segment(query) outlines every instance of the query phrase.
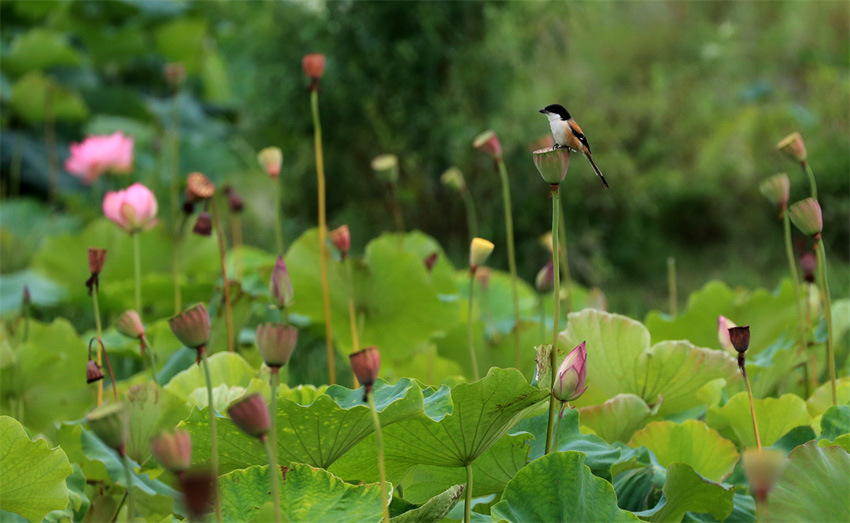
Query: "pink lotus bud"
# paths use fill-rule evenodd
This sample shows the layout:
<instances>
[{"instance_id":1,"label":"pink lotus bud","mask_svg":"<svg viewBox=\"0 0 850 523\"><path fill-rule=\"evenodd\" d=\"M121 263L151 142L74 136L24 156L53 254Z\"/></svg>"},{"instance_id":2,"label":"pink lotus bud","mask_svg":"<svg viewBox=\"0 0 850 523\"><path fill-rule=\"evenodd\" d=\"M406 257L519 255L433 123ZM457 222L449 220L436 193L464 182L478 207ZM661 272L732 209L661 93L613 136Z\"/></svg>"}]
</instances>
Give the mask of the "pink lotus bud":
<instances>
[{"instance_id":1,"label":"pink lotus bud","mask_svg":"<svg viewBox=\"0 0 850 523\"><path fill-rule=\"evenodd\" d=\"M145 334L145 330L139 315L135 310L127 310L121 315L115 323L115 327L118 332L131 339L141 339Z\"/></svg>"},{"instance_id":2,"label":"pink lotus bud","mask_svg":"<svg viewBox=\"0 0 850 523\"><path fill-rule=\"evenodd\" d=\"M162 466L167 470L174 473L187 471L191 465L192 443L190 433L182 429L178 429L173 432L163 432L152 438L150 443L151 453Z\"/></svg>"},{"instance_id":3,"label":"pink lotus bud","mask_svg":"<svg viewBox=\"0 0 850 523\"><path fill-rule=\"evenodd\" d=\"M736 324L721 314L717 321L717 334L720 345L723 349L733 353L735 351L730 338L729 329L737 326Z\"/></svg>"},{"instance_id":4,"label":"pink lotus bud","mask_svg":"<svg viewBox=\"0 0 850 523\"><path fill-rule=\"evenodd\" d=\"M172 317L168 321L170 327L172 331L181 343L190 348L197 349L205 345L208 341L210 334L210 319L208 311L203 303L199 303Z\"/></svg>"},{"instance_id":5,"label":"pink lotus bud","mask_svg":"<svg viewBox=\"0 0 850 523\"><path fill-rule=\"evenodd\" d=\"M288 270L282 256L278 256L275 266L273 270L270 282L270 292L272 300L279 308L285 308L291 303L293 296L293 290Z\"/></svg>"},{"instance_id":6,"label":"pink lotus bud","mask_svg":"<svg viewBox=\"0 0 850 523\"><path fill-rule=\"evenodd\" d=\"M373 389L374 382L377 378L380 366L380 354L378 348L374 346L369 346L358 352L354 353L349 356L351 368L357 379L360 383L364 385L364 402L368 400L368 395Z\"/></svg>"},{"instance_id":7,"label":"pink lotus bud","mask_svg":"<svg viewBox=\"0 0 850 523\"><path fill-rule=\"evenodd\" d=\"M480 238L473 238L470 247L470 255L469 259L470 269L473 272L487 260L492 253L495 247L493 243L487 240Z\"/></svg>"},{"instance_id":8,"label":"pink lotus bud","mask_svg":"<svg viewBox=\"0 0 850 523\"><path fill-rule=\"evenodd\" d=\"M790 190L790 181L786 173L781 173L770 177L760 184L759 189L762 194L772 203L779 206L783 209L787 208Z\"/></svg>"},{"instance_id":9,"label":"pink lotus bud","mask_svg":"<svg viewBox=\"0 0 850 523\"><path fill-rule=\"evenodd\" d=\"M463 191L466 187L465 180L462 173L458 167L451 167L444 172L441 176L441 182L445 185L453 188L459 191Z\"/></svg>"},{"instance_id":10,"label":"pink lotus bud","mask_svg":"<svg viewBox=\"0 0 850 523\"><path fill-rule=\"evenodd\" d=\"M791 158L799 162L805 162L807 158L807 151L802 137L799 132L794 132L782 139L776 146L779 151Z\"/></svg>"},{"instance_id":11,"label":"pink lotus bud","mask_svg":"<svg viewBox=\"0 0 850 523\"><path fill-rule=\"evenodd\" d=\"M564 402L578 399L586 390L586 379L587 369L586 362L587 358L585 341L583 341L570 352L558 368L557 375L553 385L552 394L559 400Z\"/></svg>"},{"instance_id":12,"label":"pink lotus bud","mask_svg":"<svg viewBox=\"0 0 850 523\"><path fill-rule=\"evenodd\" d=\"M765 449L749 449L743 452L742 461L744 472L749 482L751 490L756 500L760 504L764 503L773 487L782 474L787 463L784 453L775 449L767 448Z\"/></svg>"},{"instance_id":13,"label":"pink lotus bud","mask_svg":"<svg viewBox=\"0 0 850 523\"><path fill-rule=\"evenodd\" d=\"M314 53L305 55L302 60L302 66L306 76L315 82L319 80L323 76L325 65L325 58L324 54Z\"/></svg>"},{"instance_id":14,"label":"pink lotus bud","mask_svg":"<svg viewBox=\"0 0 850 523\"><path fill-rule=\"evenodd\" d=\"M259 152L258 157L258 161L266 172L273 178L277 178L280 172L283 158L281 149L277 147L266 147Z\"/></svg>"},{"instance_id":15,"label":"pink lotus bud","mask_svg":"<svg viewBox=\"0 0 850 523\"><path fill-rule=\"evenodd\" d=\"M811 236L819 237L823 227L822 212L818 201L812 198L807 198L792 204L788 210L790 219L799 230L805 234Z\"/></svg>"},{"instance_id":16,"label":"pink lotus bud","mask_svg":"<svg viewBox=\"0 0 850 523\"><path fill-rule=\"evenodd\" d=\"M298 331L294 326L269 322L258 325L256 332L255 341L261 356L266 365L270 367L280 367L287 364L296 347Z\"/></svg>"},{"instance_id":17,"label":"pink lotus bud","mask_svg":"<svg viewBox=\"0 0 850 523\"><path fill-rule=\"evenodd\" d=\"M570 159L569 148L559 148L557 149L540 149L532 153L534 163L538 171L545 181L551 185L556 185L563 181L568 171Z\"/></svg>"},{"instance_id":18,"label":"pink lotus bud","mask_svg":"<svg viewBox=\"0 0 850 523\"><path fill-rule=\"evenodd\" d=\"M213 511L213 497L215 490L216 479L211 471L203 470L196 470L184 473L179 476L180 488L183 493L184 503L192 520L201 520L203 515Z\"/></svg>"},{"instance_id":19,"label":"pink lotus bud","mask_svg":"<svg viewBox=\"0 0 850 523\"><path fill-rule=\"evenodd\" d=\"M186 190L187 198L191 196L192 201L205 200L211 198L215 192L215 185L210 179L200 172L195 172L188 174Z\"/></svg>"},{"instance_id":20,"label":"pink lotus bud","mask_svg":"<svg viewBox=\"0 0 850 523\"><path fill-rule=\"evenodd\" d=\"M90 430L109 447L115 450L121 455L123 455L127 437L129 417L126 407L123 403L109 403L96 408L89 413L86 417Z\"/></svg>"},{"instance_id":21,"label":"pink lotus bud","mask_svg":"<svg viewBox=\"0 0 850 523\"><path fill-rule=\"evenodd\" d=\"M227 186L223 189L227 198L228 206L231 213L241 213L244 209L244 201L240 195L231 186Z\"/></svg>"},{"instance_id":22,"label":"pink lotus bud","mask_svg":"<svg viewBox=\"0 0 850 523\"><path fill-rule=\"evenodd\" d=\"M535 286L538 292L543 293L552 291L554 287L554 266L552 261L550 261L537 273L535 280Z\"/></svg>"},{"instance_id":23,"label":"pink lotus bud","mask_svg":"<svg viewBox=\"0 0 850 523\"><path fill-rule=\"evenodd\" d=\"M139 183L135 183L125 190L107 193L103 201L103 210L106 217L123 229L131 234L150 229L157 223L156 216L158 209L156 197L151 190Z\"/></svg>"},{"instance_id":24,"label":"pink lotus bud","mask_svg":"<svg viewBox=\"0 0 850 523\"><path fill-rule=\"evenodd\" d=\"M94 360L88 360L87 365L86 371L87 379L87 383L89 384L103 379L104 375L101 369L98 365Z\"/></svg>"},{"instance_id":25,"label":"pink lotus bud","mask_svg":"<svg viewBox=\"0 0 850 523\"><path fill-rule=\"evenodd\" d=\"M427 271L430 273L437 262L439 258L439 252L435 251L429 255L424 259L424 263Z\"/></svg>"},{"instance_id":26,"label":"pink lotus bud","mask_svg":"<svg viewBox=\"0 0 850 523\"><path fill-rule=\"evenodd\" d=\"M800 264L804 274L804 278L807 283L815 283L815 270L817 266L817 262L815 254L811 252L804 252L800 258Z\"/></svg>"},{"instance_id":27,"label":"pink lotus bud","mask_svg":"<svg viewBox=\"0 0 850 523\"><path fill-rule=\"evenodd\" d=\"M735 350L740 354L744 353L748 350L750 341L750 335L749 326L743 326L739 327L735 326L728 329L730 341Z\"/></svg>"},{"instance_id":28,"label":"pink lotus bud","mask_svg":"<svg viewBox=\"0 0 850 523\"><path fill-rule=\"evenodd\" d=\"M65 163L65 168L69 173L82 179L85 184L90 184L106 172L126 174L132 170L134 141L132 137L125 136L122 132L118 131L110 135L89 136L81 143L71 143L70 148L70 156Z\"/></svg>"},{"instance_id":29,"label":"pink lotus bud","mask_svg":"<svg viewBox=\"0 0 850 523\"><path fill-rule=\"evenodd\" d=\"M473 143L473 147L492 156L498 160L502 158L502 148L497 135L494 130L488 130L477 136Z\"/></svg>"},{"instance_id":30,"label":"pink lotus bud","mask_svg":"<svg viewBox=\"0 0 850 523\"><path fill-rule=\"evenodd\" d=\"M343 259L345 259L349 252L351 243L349 226L343 225L328 232L328 237L331 242L340 252Z\"/></svg>"},{"instance_id":31,"label":"pink lotus bud","mask_svg":"<svg viewBox=\"0 0 850 523\"><path fill-rule=\"evenodd\" d=\"M256 393L238 401L228 408L228 413L231 419L237 427L248 435L259 438L263 440L270 427L269 407L260 393Z\"/></svg>"},{"instance_id":32,"label":"pink lotus bud","mask_svg":"<svg viewBox=\"0 0 850 523\"><path fill-rule=\"evenodd\" d=\"M212 232L212 219L210 213L206 211L202 211L199 215L193 227L193 233L197 235L204 236L211 236Z\"/></svg>"}]
</instances>

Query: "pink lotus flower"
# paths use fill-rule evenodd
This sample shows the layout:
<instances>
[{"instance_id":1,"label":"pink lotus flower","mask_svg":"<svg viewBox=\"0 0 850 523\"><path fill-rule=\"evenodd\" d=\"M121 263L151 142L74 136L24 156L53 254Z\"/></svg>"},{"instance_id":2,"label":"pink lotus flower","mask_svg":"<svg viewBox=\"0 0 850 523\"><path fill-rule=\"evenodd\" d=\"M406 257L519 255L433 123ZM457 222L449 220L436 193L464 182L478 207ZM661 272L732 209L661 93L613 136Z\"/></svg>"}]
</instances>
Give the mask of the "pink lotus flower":
<instances>
[{"instance_id":1,"label":"pink lotus flower","mask_svg":"<svg viewBox=\"0 0 850 523\"><path fill-rule=\"evenodd\" d=\"M106 217L131 234L151 229L157 222L156 217L158 209L156 197L150 189L139 183L135 183L126 189L115 192L108 192L103 201L103 210Z\"/></svg>"},{"instance_id":2,"label":"pink lotus flower","mask_svg":"<svg viewBox=\"0 0 850 523\"><path fill-rule=\"evenodd\" d=\"M557 372L552 390L552 394L559 400L565 402L574 400L580 397L586 390L587 360L586 343L583 341L568 354L561 364Z\"/></svg>"},{"instance_id":3,"label":"pink lotus flower","mask_svg":"<svg viewBox=\"0 0 850 523\"><path fill-rule=\"evenodd\" d=\"M720 345L723 349L735 355L735 351L729 333L729 329L736 327L736 324L724 316L720 315L717 322L717 334Z\"/></svg>"},{"instance_id":4,"label":"pink lotus flower","mask_svg":"<svg viewBox=\"0 0 850 523\"><path fill-rule=\"evenodd\" d=\"M120 130L111 135L101 135L89 136L81 143L71 143L70 148L70 156L65 163L65 169L73 175L81 178L85 184L90 184L105 172L110 172L126 174L132 170L134 141L132 137L125 136Z\"/></svg>"}]
</instances>

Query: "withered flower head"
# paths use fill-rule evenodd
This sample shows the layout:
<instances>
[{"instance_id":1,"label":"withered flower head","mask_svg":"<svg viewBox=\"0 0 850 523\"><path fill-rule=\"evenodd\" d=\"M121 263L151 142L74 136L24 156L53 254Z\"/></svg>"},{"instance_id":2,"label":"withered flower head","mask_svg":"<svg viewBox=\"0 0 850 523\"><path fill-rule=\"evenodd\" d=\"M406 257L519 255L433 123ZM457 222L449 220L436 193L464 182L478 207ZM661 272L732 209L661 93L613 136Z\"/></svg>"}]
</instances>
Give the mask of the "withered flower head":
<instances>
[{"instance_id":1,"label":"withered flower head","mask_svg":"<svg viewBox=\"0 0 850 523\"><path fill-rule=\"evenodd\" d=\"M437 262L439 258L439 252L434 251L424 259L424 263L427 271L430 273Z\"/></svg>"},{"instance_id":2,"label":"withered flower head","mask_svg":"<svg viewBox=\"0 0 850 523\"><path fill-rule=\"evenodd\" d=\"M103 379L104 375L100 367L95 361L90 359L87 363L86 373L87 379L87 383L89 384Z\"/></svg>"},{"instance_id":3,"label":"withered flower head","mask_svg":"<svg viewBox=\"0 0 850 523\"><path fill-rule=\"evenodd\" d=\"M190 348L197 349L205 345L208 341L210 334L210 319L208 311L203 303L199 303L172 317L168 321L169 325L172 331L181 343Z\"/></svg>"},{"instance_id":4,"label":"withered flower head","mask_svg":"<svg viewBox=\"0 0 850 523\"><path fill-rule=\"evenodd\" d=\"M314 81L318 81L323 76L325 65L325 55L318 53L311 53L304 56L302 60L302 67L307 77Z\"/></svg>"},{"instance_id":5,"label":"withered flower head","mask_svg":"<svg viewBox=\"0 0 850 523\"><path fill-rule=\"evenodd\" d=\"M102 270L105 263L106 255L107 251L104 249L88 248L88 261L90 272L90 276L86 281L86 285L89 291L89 295L99 287L99 275Z\"/></svg>"},{"instance_id":6,"label":"withered flower head","mask_svg":"<svg viewBox=\"0 0 850 523\"><path fill-rule=\"evenodd\" d=\"M187 471L191 464L192 442L189 432L181 429L177 429L172 432L162 432L158 435L152 438L150 442L151 453L160 464L167 470L174 473Z\"/></svg>"},{"instance_id":7,"label":"withered flower head","mask_svg":"<svg viewBox=\"0 0 850 523\"><path fill-rule=\"evenodd\" d=\"M195 223L193 227L193 233L197 235L204 236L211 236L212 232L212 219L210 213L205 210L200 213L199 214Z\"/></svg>"},{"instance_id":8,"label":"withered flower head","mask_svg":"<svg viewBox=\"0 0 850 523\"><path fill-rule=\"evenodd\" d=\"M145 334L145 330L139 315L135 310L126 310L117 320L114 325L117 331L128 338L135 339L141 339Z\"/></svg>"},{"instance_id":9,"label":"withered flower head","mask_svg":"<svg viewBox=\"0 0 850 523\"><path fill-rule=\"evenodd\" d=\"M233 187L228 185L224 188L225 194L227 198L228 204L229 209L231 213L241 213L244 209L244 201L242 198Z\"/></svg>"},{"instance_id":10,"label":"withered flower head","mask_svg":"<svg viewBox=\"0 0 850 523\"><path fill-rule=\"evenodd\" d=\"M750 333L749 326L741 326L737 327L728 328L730 341L735 350L740 354L744 353L748 350L750 341Z\"/></svg>"},{"instance_id":11,"label":"withered flower head","mask_svg":"<svg viewBox=\"0 0 850 523\"><path fill-rule=\"evenodd\" d=\"M287 364L296 347L298 331L294 326L270 322L258 325L256 332L255 341L262 359L269 367L278 368Z\"/></svg>"},{"instance_id":12,"label":"withered flower head","mask_svg":"<svg viewBox=\"0 0 850 523\"><path fill-rule=\"evenodd\" d=\"M559 183L564 180L568 171L570 159L569 148L538 149L532 153L534 163L538 171L544 180L551 185L561 184Z\"/></svg>"}]
</instances>

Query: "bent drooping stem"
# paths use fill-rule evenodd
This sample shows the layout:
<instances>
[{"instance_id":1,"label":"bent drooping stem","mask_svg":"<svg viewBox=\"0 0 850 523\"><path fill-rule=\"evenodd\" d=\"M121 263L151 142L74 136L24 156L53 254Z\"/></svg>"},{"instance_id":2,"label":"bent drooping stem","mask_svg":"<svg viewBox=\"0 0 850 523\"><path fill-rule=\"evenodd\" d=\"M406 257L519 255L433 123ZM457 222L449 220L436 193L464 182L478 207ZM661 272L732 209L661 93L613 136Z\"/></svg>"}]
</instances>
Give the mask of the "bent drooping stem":
<instances>
[{"instance_id":1,"label":"bent drooping stem","mask_svg":"<svg viewBox=\"0 0 850 523\"><path fill-rule=\"evenodd\" d=\"M501 179L504 205L506 232L508 251L508 259L511 276L511 284L515 323L514 330L515 367L520 368L520 316L518 292L518 282L515 253L511 202L510 187L508 176L504 162L500 157L496 160Z\"/></svg>"},{"instance_id":2,"label":"bent drooping stem","mask_svg":"<svg viewBox=\"0 0 850 523\"><path fill-rule=\"evenodd\" d=\"M316 160L318 195L319 233L319 245L320 265L324 312L328 376L329 384L335 384L335 367L328 278L326 237L327 239L326 208L325 179L323 160L321 127L318 104L318 89L311 89L311 106L314 128L314 144Z\"/></svg>"},{"instance_id":3,"label":"bent drooping stem","mask_svg":"<svg viewBox=\"0 0 850 523\"><path fill-rule=\"evenodd\" d=\"M99 342L96 348L96 361L99 367L103 367L102 351L101 347L102 343L102 329L98 299L98 291L99 285L96 283L92 288L91 296L92 296L95 319L97 340ZM99 380L97 390L97 406L101 406L103 398L103 380Z\"/></svg>"},{"instance_id":4,"label":"bent drooping stem","mask_svg":"<svg viewBox=\"0 0 850 523\"><path fill-rule=\"evenodd\" d=\"M223 233L221 226L216 202L214 197L210 199L212 214L218 242L220 256L225 307L228 347L228 351L235 352L232 313L230 295L230 287L226 269L226 262L225 258L226 250Z\"/></svg>"},{"instance_id":5,"label":"bent drooping stem","mask_svg":"<svg viewBox=\"0 0 850 523\"><path fill-rule=\"evenodd\" d=\"M799 339L798 337L799 353L801 354L807 351L806 322L801 303L800 286L791 240L790 218L787 212L783 208L782 215L786 250L794 291L795 301L798 315ZM808 386L813 392L817 387L816 370L813 365L807 365L808 369Z\"/></svg>"},{"instance_id":6,"label":"bent drooping stem","mask_svg":"<svg viewBox=\"0 0 850 523\"><path fill-rule=\"evenodd\" d=\"M468 343L474 379L476 381L480 380L480 375L478 367L477 358L474 346L473 323L474 286L475 278L475 271L470 269L469 282L469 299L467 324L468 336Z\"/></svg>"},{"instance_id":7,"label":"bent drooping stem","mask_svg":"<svg viewBox=\"0 0 850 523\"><path fill-rule=\"evenodd\" d=\"M815 179L814 174L807 160L801 161L801 165L804 171L807 174L810 186L810 190L812 199L817 200L817 187Z\"/></svg>"},{"instance_id":8,"label":"bent drooping stem","mask_svg":"<svg viewBox=\"0 0 850 523\"><path fill-rule=\"evenodd\" d=\"M552 381L554 387L557 370L557 346L560 318L560 287L559 256L553 254L553 274L554 278L553 301L553 338L550 356L550 366ZM561 205L560 206L559 184L551 184L553 253L557 253L559 249L558 223ZM545 453L547 454L552 451L556 416L558 409L558 402L553 393L550 398L547 432L547 437L545 445Z\"/></svg>"},{"instance_id":9,"label":"bent drooping stem","mask_svg":"<svg viewBox=\"0 0 850 523\"><path fill-rule=\"evenodd\" d=\"M386 485L386 476L384 464L384 453L382 437L382 429L374 401L373 394L370 390L367 394L367 399L371 412L376 435L376 439L378 462L379 476L382 499L383 519L384 523L389 523L390 519L388 507L389 506L387 486Z\"/></svg>"},{"instance_id":10,"label":"bent drooping stem","mask_svg":"<svg viewBox=\"0 0 850 523\"><path fill-rule=\"evenodd\" d=\"M280 367L274 365L271 369L270 379L271 395L269 406L270 424L268 435L267 448L272 495L275 519L275 523L280 523L282 520L280 506L278 476L277 449L276 416L276 399L279 382L279 371Z\"/></svg>"},{"instance_id":11,"label":"bent drooping stem","mask_svg":"<svg viewBox=\"0 0 850 523\"><path fill-rule=\"evenodd\" d=\"M833 324L831 312L831 300L827 277L826 256L824 246L818 234L815 238L817 259L820 270L820 281L822 298L827 325L827 358L828 372L831 385L832 401L833 405L837 405L836 375L833 333Z\"/></svg>"},{"instance_id":12,"label":"bent drooping stem","mask_svg":"<svg viewBox=\"0 0 850 523\"><path fill-rule=\"evenodd\" d=\"M202 357L202 362L204 370L207 391L210 432L211 464L213 477L215 477L214 500L217 523L222 523L222 510L217 488L218 474L218 448L216 418L214 411L212 380L205 346L202 346L197 349Z\"/></svg>"}]
</instances>

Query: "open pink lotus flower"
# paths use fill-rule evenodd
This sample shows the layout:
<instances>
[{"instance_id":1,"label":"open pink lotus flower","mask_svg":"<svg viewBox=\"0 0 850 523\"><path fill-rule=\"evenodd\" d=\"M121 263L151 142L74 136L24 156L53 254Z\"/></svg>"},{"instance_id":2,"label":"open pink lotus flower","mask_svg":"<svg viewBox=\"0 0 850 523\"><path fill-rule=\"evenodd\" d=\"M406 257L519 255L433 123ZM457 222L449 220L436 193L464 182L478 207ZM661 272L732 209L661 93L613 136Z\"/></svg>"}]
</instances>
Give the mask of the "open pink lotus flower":
<instances>
[{"instance_id":1,"label":"open pink lotus flower","mask_svg":"<svg viewBox=\"0 0 850 523\"><path fill-rule=\"evenodd\" d=\"M103 201L103 210L106 217L131 234L151 229L157 222L156 216L158 209L157 201L153 192L142 184L136 183L126 189L115 192L108 192Z\"/></svg>"},{"instance_id":2,"label":"open pink lotus flower","mask_svg":"<svg viewBox=\"0 0 850 523\"><path fill-rule=\"evenodd\" d=\"M126 174L132 171L134 142L133 138L124 135L120 130L110 135L96 135L87 137L83 142L70 144L70 156L65 163L65 169L73 175L81 178L85 184L90 184L105 172L110 172Z\"/></svg>"}]
</instances>

